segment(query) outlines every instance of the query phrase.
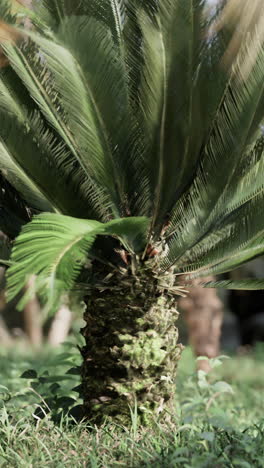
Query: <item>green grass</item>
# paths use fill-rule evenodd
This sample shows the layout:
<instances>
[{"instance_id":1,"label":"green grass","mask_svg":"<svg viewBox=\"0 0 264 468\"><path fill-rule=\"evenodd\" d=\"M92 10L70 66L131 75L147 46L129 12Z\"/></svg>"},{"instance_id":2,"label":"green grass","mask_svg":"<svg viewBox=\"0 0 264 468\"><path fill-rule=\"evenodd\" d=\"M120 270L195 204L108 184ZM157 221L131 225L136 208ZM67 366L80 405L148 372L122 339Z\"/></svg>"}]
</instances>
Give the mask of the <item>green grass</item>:
<instances>
[{"instance_id":1,"label":"green grass","mask_svg":"<svg viewBox=\"0 0 264 468\"><path fill-rule=\"evenodd\" d=\"M202 372L198 377L195 372L195 362L189 349L185 351L180 365L175 406L174 422L170 425L165 426L156 421L152 429L140 429L137 425L136 409L132 410L131 419L132 423L130 428L105 425L99 429L81 421L77 424L67 412L70 408L74 416L78 417L78 393L71 390L80 383L75 367L80 363L79 354L69 342L62 349L55 351L47 348L38 353L21 348L0 351L0 467L8 468L25 467L39 468L90 467L138 467L167 468L174 467L213 468L230 467L255 468L264 467L264 349L259 347L250 355L221 360L222 365L215 361L215 369L207 379Z\"/></svg>"}]
</instances>

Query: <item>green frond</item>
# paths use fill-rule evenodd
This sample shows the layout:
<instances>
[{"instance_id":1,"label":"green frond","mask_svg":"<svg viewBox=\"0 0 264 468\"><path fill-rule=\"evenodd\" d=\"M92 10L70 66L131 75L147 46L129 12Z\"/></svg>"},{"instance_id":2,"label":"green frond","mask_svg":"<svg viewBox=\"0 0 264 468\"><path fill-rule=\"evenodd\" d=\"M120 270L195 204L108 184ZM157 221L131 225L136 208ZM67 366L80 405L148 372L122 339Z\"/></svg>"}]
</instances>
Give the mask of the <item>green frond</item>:
<instances>
[{"instance_id":1,"label":"green frond","mask_svg":"<svg viewBox=\"0 0 264 468\"><path fill-rule=\"evenodd\" d=\"M143 10L138 13L140 28L142 32L142 52L143 58L141 83L139 89L144 135L146 143L145 157L148 168L153 200L152 205L153 226L160 227L168 217L168 213L179 196L191 180L199 153L192 150L190 155L192 132L196 123L194 109L195 80L199 74L199 56L204 36L202 18L203 2L197 1L188 1L184 2L167 0L156 5L156 14L152 15Z\"/></svg>"},{"instance_id":2,"label":"green frond","mask_svg":"<svg viewBox=\"0 0 264 468\"><path fill-rule=\"evenodd\" d=\"M3 176L0 172L0 231L1 231L10 238L17 236L22 226L26 223L30 221L31 217L31 212L28 208L25 202L14 188Z\"/></svg>"},{"instance_id":3,"label":"green frond","mask_svg":"<svg viewBox=\"0 0 264 468\"><path fill-rule=\"evenodd\" d=\"M34 217L31 222L24 226L14 245L11 258L12 264L7 274L8 296L9 301L16 296L26 284L30 276L37 275L37 290L48 302L50 308L59 300L62 294L70 292L76 280L88 257L94 242L97 236L115 236L127 245L131 245L146 233L148 222L146 218L131 218L116 219L107 223L102 223L92 220L84 220L51 213L46 213Z\"/></svg>"},{"instance_id":4,"label":"green frond","mask_svg":"<svg viewBox=\"0 0 264 468\"><path fill-rule=\"evenodd\" d=\"M130 153L134 130L134 121L129 100L129 93L126 74L120 51L114 42L109 31L98 22L94 20L88 21L86 17L73 17L63 21L57 33L57 39L68 47L77 62L89 95L87 105L92 114L96 114L98 142L101 146L99 155L90 154L86 151L85 163L90 174L107 188L117 212L126 215L131 213L131 205L127 206L130 199L130 186L134 187L133 181L134 177L131 168ZM89 142L87 136L83 134L84 140ZM80 139L83 135L79 131Z\"/></svg>"},{"instance_id":5,"label":"green frond","mask_svg":"<svg viewBox=\"0 0 264 468\"><path fill-rule=\"evenodd\" d=\"M236 210L239 216L239 207L256 195L255 188L255 173L254 162L250 173L246 176L242 168L248 156L247 151L247 144L251 139L251 125L254 118L264 91L264 49L260 55L250 77L244 82L243 78L239 73L241 62L246 54L251 51L248 43L242 51L233 71L231 80L224 96L216 119L213 123L200 165L192 185L174 211L169 232L173 228L175 232L169 242L170 248L167 264L175 263L189 250L202 241L221 224L229 213ZM255 167L259 164L263 164L263 154L261 149L261 155L259 161L255 160ZM259 194L263 192L263 184L259 177ZM243 190L243 180L247 185L247 195Z\"/></svg>"},{"instance_id":6,"label":"green frond","mask_svg":"<svg viewBox=\"0 0 264 468\"><path fill-rule=\"evenodd\" d=\"M108 120L106 112L102 111L101 104L109 92L112 98L111 102L122 109L122 99L120 102L120 91L122 87L122 76L113 65L117 61L114 55L114 44L106 29L95 22L78 18L78 24L73 24L73 29L76 33L72 38L72 42L67 49L59 43L55 37L49 40L32 33L28 33L41 49L42 59L45 65L44 70L44 75L39 76L40 59L32 60L27 48L19 49L12 47L5 47L9 59L13 67L38 104L46 118L59 134L76 158L87 176L93 179L108 192L116 215L121 212L122 200L124 200L123 179L115 152L118 150L112 141L112 129L107 127ZM82 56L90 50L87 60L91 60L89 74L83 69L78 56ZM66 26L60 33L64 38L69 37L69 30ZM115 127L118 132L118 117L119 113L110 121L115 123ZM84 43L84 50L79 46Z\"/></svg>"},{"instance_id":7,"label":"green frond","mask_svg":"<svg viewBox=\"0 0 264 468\"><path fill-rule=\"evenodd\" d=\"M59 211L70 214L77 214L81 217L91 216L98 217L108 211L108 205L105 196L97 190L95 184L91 184L81 169L77 161L73 158L66 145L57 139L36 110L33 115L28 113L27 109L14 98L9 89L4 83L0 81L0 105L1 127L0 139L11 159L31 180L47 200ZM40 204L34 207L41 210ZM0 161L4 166L4 161Z\"/></svg>"},{"instance_id":8,"label":"green frond","mask_svg":"<svg viewBox=\"0 0 264 468\"><path fill-rule=\"evenodd\" d=\"M92 17L105 23L111 30L115 39L118 41L121 36L126 10L126 0L78 0L73 3L71 0L44 0L35 5L36 15L35 21L37 25L40 19L42 21L54 31L55 31L67 17L74 16L87 16Z\"/></svg>"},{"instance_id":9,"label":"green frond","mask_svg":"<svg viewBox=\"0 0 264 468\"><path fill-rule=\"evenodd\" d=\"M240 245L240 248L233 251L220 260L220 256L217 256L217 259L215 263L211 264L208 261L202 268L201 264L199 269L196 264L197 270L195 270L195 266L191 264L191 263L184 268L185 272L189 272L188 277L193 278L202 277L210 275L217 275L229 272L249 261L262 255L264 251L264 236L262 232L261 234L254 239L246 243L244 246Z\"/></svg>"},{"instance_id":10,"label":"green frond","mask_svg":"<svg viewBox=\"0 0 264 468\"><path fill-rule=\"evenodd\" d=\"M67 116L67 125L70 129L72 134L78 135L78 144L76 156L85 171L106 189L112 202L114 215L146 214L146 204L149 205L148 192L148 183L146 179L146 171L143 160L141 137L142 131L133 107L131 92L131 83L128 75L130 66L124 38L118 38L113 37L112 31L92 16L76 16L64 17L60 22L52 41L41 42L36 36L30 35L40 46L47 68L52 71L52 80L54 91L58 99L60 110L64 110ZM66 64L65 53L70 62ZM115 25L121 29L121 23ZM54 44L55 39L57 43L57 50ZM79 117L76 122L76 113ZM66 80L61 80L62 75ZM65 135L59 133L65 139ZM135 185L138 189L135 193Z\"/></svg>"},{"instance_id":11,"label":"green frond","mask_svg":"<svg viewBox=\"0 0 264 468\"><path fill-rule=\"evenodd\" d=\"M121 237L124 247L129 253L146 254L148 247L156 242L164 247L163 254L156 259L159 270L174 267L176 273L185 273L192 277L227 271L251 258L263 254L264 157L263 114L264 92L264 49L257 29L241 37L235 55L223 65L223 58L234 31L211 26L217 19L207 15L206 0L75 0L47 0L36 3L36 11L30 15L35 28L27 30L20 24L14 30L23 41L15 45L7 42L2 47L11 65L0 71L0 160L8 195L1 201L4 223L13 219L15 233L30 219L33 210L53 210L75 218L61 218L58 213L36 218L22 230L14 250L14 265L10 268L11 294L15 294L30 274L39 275L39 287L46 295L48 286L56 282L59 291L71 289L88 254L92 255L100 242L100 260L114 249L115 239L95 238L101 234ZM150 220L146 241L146 224L132 241L125 236L125 223L134 223L132 216L147 216ZM254 62L249 76L244 65L253 53ZM5 22L14 23L15 19L3 8ZM75 253L80 262L70 264ZM10 193L16 197L12 206Z\"/></svg>"},{"instance_id":12,"label":"green frond","mask_svg":"<svg viewBox=\"0 0 264 468\"><path fill-rule=\"evenodd\" d=\"M8 151L8 148L2 143L0 138L0 154L1 172L5 178L17 191L29 206L36 209L40 211L53 211L52 205L46 200L38 189L34 184L30 178L26 176L25 172L14 163L11 156Z\"/></svg>"},{"instance_id":13,"label":"green frond","mask_svg":"<svg viewBox=\"0 0 264 468\"><path fill-rule=\"evenodd\" d=\"M227 281L210 282L202 284L203 287L210 288L226 289L233 290L263 290L264 288L264 280L245 279L243 280L232 281L226 280Z\"/></svg>"},{"instance_id":14,"label":"green frond","mask_svg":"<svg viewBox=\"0 0 264 468\"><path fill-rule=\"evenodd\" d=\"M197 276L205 270L221 263L227 261L235 255L241 253L244 249L248 249L253 241L264 236L264 230L262 218L264 198L264 188L261 194L257 195L248 202L243 205L231 215L223 222L223 226L219 231L215 230L213 236L204 239L203 245L199 248L199 245L184 256L179 263L179 266L182 271L187 271L192 272Z\"/></svg>"}]
</instances>

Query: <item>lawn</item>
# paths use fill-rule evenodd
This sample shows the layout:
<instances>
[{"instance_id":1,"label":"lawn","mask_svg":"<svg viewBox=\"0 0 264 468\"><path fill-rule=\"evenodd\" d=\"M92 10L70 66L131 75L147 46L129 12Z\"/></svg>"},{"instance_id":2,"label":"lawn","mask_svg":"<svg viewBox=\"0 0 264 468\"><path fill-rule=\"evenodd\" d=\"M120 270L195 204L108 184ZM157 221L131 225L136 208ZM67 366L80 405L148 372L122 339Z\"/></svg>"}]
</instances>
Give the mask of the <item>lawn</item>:
<instances>
[{"instance_id":1,"label":"lawn","mask_svg":"<svg viewBox=\"0 0 264 468\"><path fill-rule=\"evenodd\" d=\"M105 424L102 428L94 427L83 421L76 423L80 416L78 389L79 381L78 374L79 356L73 340L57 351L47 348L38 353L19 346L15 349L0 351L0 467L55 468L76 467L153 467L174 467L213 468L230 467L255 468L264 467L264 347L258 346L254 352L245 356L237 356L214 361L215 368L207 379L203 373L195 374L195 362L189 348L184 351L178 375L174 420L166 426L154 420L152 429L140 429L137 424L137 407L131 408L131 427L121 427Z\"/></svg>"}]
</instances>

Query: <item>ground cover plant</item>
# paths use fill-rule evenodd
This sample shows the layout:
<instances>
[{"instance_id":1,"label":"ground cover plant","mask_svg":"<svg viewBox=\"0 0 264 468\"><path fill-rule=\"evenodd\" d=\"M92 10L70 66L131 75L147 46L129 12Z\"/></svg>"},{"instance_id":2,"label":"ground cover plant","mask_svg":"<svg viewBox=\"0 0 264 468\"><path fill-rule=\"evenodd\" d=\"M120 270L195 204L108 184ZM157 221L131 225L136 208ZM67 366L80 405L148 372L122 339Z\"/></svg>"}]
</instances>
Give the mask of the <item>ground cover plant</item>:
<instances>
[{"instance_id":1,"label":"ground cover plant","mask_svg":"<svg viewBox=\"0 0 264 468\"><path fill-rule=\"evenodd\" d=\"M123 426L131 421L131 409L136 405L142 423L149 424L156 417L170 418L173 402L176 371L181 352L175 323L178 315L176 301L182 290L176 276L187 272L192 277L224 272L263 252L263 148L264 50L259 40L257 27L243 35L229 66L221 67L221 61L232 34L231 30L211 28L214 18L206 14L204 1L158 0L141 1L83 0L76 3L66 0L33 1L33 11L15 17L8 7L8 1L1 1L2 52L5 56L0 82L0 96L1 228L12 240L20 232L15 243L7 276L9 298L16 296L36 274L35 289L50 311L74 289L84 298L86 324L82 331L86 341L82 349L82 393L86 415L93 422L101 423L112 418ZM244 73L242 65L253 50L258 51L249 75ZM263 282L246 282L247 287L263 287ZM245 287L245 282L239 282L235 287Z\"/></svg>"},{"instance_id":2,"label":"ground cover plant","mask_svg":"<svg viewBox=\"0 0 264 468\"><path fill-rule=\"evenodd\" d=\"M27 349L1 350L0 371L1 378L0 397L0 466L7 468L35 467L89 467L97 468L153 466L157 468L168 467L201 468L215 466L219 468L229 467L262 468L264 459L263 439L264 435L263 400L264 383L263 346L245 356L235 356L229 359L223 359L224 365L217 366L207 380L210 384L205 386L205 380L202 374L198 377L195 371L195 361L189 348L184 351L177 379L178 390L171 424L163 424L157 421L156 425L147 430L139 426L136 408L131 408L131 427L114 424L106 424L100 428L80 421L76 424L66 409L73 405L73 399L78 405L78 395L70 389L80 384L80 377L72 373L66 374L70 369L80 363L80 357L70 343L59 350L47 348L36 354ZM60 386L56 390L61 402L56 399L54 384Z\"/></svg>"}]
</instances>

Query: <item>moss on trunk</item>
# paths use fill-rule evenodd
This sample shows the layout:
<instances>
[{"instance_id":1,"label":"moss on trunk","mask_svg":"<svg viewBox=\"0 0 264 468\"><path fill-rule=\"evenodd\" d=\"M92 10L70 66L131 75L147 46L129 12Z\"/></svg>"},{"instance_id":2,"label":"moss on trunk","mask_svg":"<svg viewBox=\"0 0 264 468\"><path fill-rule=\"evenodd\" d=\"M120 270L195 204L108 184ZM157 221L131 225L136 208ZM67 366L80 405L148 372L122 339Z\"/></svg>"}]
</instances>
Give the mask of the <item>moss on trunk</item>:
<instances>
[{"instance_id":1,"label":"moss on trunk","mask_svg":"<svg viewBox=\"0 0 264 468\"><path fill-rule=\"evenodd\" d=\"M170 293L168 286L172 282L169 274L167 278L166 286L162 286L151 270L142 266L136 276L129 272L123 275L117 273L106 283L94 288L86 299L87 307L84 317L86 324L82 331L86 344L82 349L83 360L82 373L82 391L86 416L92 421L100 424L106 418L122 424L127 424L131 419L131 412L136 404L141 423L148 424L155 417L169 418L174 401L176 369L181 352L182 346L177 344L178 338L178 331L175 325L178 315L176 308L175 295Z\"/></svg>"}]
</instances>

